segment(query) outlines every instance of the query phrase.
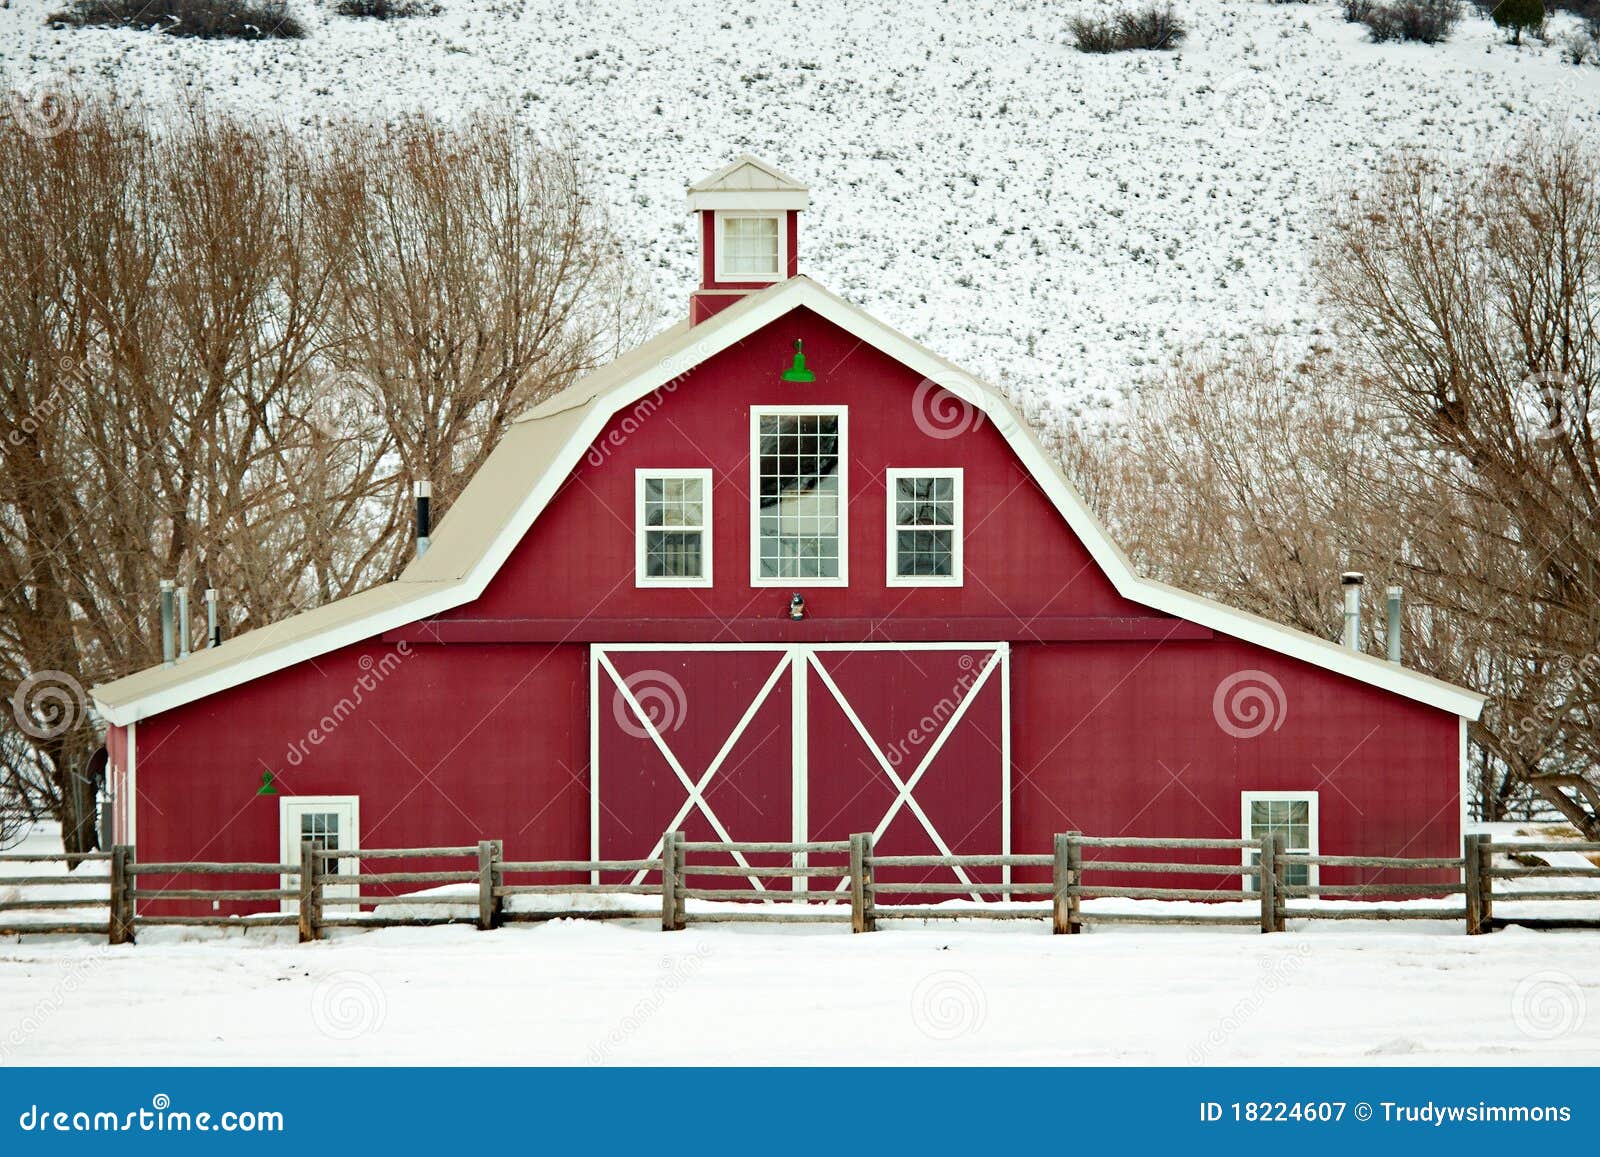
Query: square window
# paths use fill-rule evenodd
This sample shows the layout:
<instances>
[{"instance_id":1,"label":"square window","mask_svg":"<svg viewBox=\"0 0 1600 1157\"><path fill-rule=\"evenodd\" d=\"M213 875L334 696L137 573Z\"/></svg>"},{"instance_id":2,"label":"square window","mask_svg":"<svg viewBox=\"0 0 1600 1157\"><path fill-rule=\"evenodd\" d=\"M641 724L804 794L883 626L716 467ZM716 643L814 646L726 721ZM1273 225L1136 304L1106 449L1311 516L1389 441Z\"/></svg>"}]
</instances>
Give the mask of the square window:
<instances>
[{"instance_id":1,"label":"square window","mask_svg":"<svg viewBox=\"0 0 1600 1157\"><path fill-rule=\"evenodd\" d=\"M889 585L911 586L926 585L961 585L961 470L891 470L887 472L889 491Z\"/></svg>"},{"instance_id":2,"label":"square window","mask_svg":"<svg viewBox=\"0 0 1600 1157\"><path fill-rule=\"evenodd\" d=\"M719 215L721 242L719 253L719 273L722 278L732 280L751 278L766 280L777 278L781 271L781 221L776 215Z\"/></svg>"},{"instance_id":3,"label":"square window","mask_svg":"<svg viewBox=\"0 0 1600 1157\"><path fill-rule=\"evenodd\" d=\"M710 586L711 570L709 529L712 480L710 470L641 470L637 472L636 583L640 586Z\"/></svg>"}]
</instances>

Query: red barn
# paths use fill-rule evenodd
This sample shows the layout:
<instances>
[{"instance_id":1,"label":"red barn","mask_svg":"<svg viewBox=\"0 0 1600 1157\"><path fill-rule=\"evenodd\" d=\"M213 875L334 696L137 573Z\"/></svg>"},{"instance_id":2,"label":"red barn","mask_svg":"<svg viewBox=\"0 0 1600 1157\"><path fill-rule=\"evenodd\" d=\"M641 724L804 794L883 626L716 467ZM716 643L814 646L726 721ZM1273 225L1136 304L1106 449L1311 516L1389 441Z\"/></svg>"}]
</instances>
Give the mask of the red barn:
<instances>
[{"instance_id":1,"label":"red barn","mask_svg":"<svg viewBox=\"0 0 1600 1157\"><path fill-rule=\"evenodd\" d=\"M296 860L302 836L345 847L445 846L501 837L511 859L645 858L674 826L697 838L822 840L870 830L884 853L1049 851L1052 832L1245 838L1277 830L1297 852L1443 856L1460 851L1466 725L1482 708L1480 695L1139 576L1002 395L797 272L803 185L747 156L689 190L703 248L703 275L686 320L520 417L400 579L94 690L109 731L117 836L144 860ZM269 770L280 794L256 792Z\"/></svg>"}]
</instances>

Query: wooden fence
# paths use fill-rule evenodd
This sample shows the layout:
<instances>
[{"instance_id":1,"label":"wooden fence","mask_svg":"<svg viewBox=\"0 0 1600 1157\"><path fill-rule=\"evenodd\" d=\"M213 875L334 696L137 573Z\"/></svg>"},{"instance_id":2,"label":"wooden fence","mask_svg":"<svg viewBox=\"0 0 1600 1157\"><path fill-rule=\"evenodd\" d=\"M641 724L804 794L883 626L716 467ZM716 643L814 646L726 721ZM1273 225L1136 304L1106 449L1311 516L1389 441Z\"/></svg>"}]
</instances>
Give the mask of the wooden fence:
<instances>
[{"instance_id":1,"label":"wooden fence","mask_svg":"<svg viewBox=\"0 0 1600 1157\"><path fill-rule=\"evenodd\" d=\"M1600 866L1571 867L1525 862L1532 852L1600 853L1600 844L1562 841L1506 843L1469 835L1462 857L1380 857L1290 854L1276 835L1250 840L1095 837L1072 831L1055 836L1050 855L879 855L869 833L831 842L696 842L675 831L663 834L659 855L631 860L507 861L500 840L453 847L336 850L303 843L300 864L253 862L138 862L131 846L85 855L0 855L0 864L106 864L107 874L0 877L0 935L56 933L107 935L113 944L132 942L139 928L169 925L228 927L296 926L301 940L316 940L328 929L464 923L486 930L507 923L556 919L654 919L654 906L616 906L616 896L656 900L663 930L680 930L692 922L838 923L858 932L875 931L882 920L932 919L1047 919L1055 933L1075 934L1101 924L1259 926L1262 932L1284 932L1288 920L1463 920L1470 935L1515 923L1549 927L1600 927L1594 917L1495 915L1495 904L1580 900L1600 904L1600 890L1528 887L1527 880L1600 879ZM1180 909L1086 910L1085 899L1233 902L1212 912L1191 903ZM277 905L250 915L170 913L170 902ZM104 897L6 898L8 886L41 891L105 884ZM1144 874L1198 879L1190 888L1106 881ZM572 897L588 907L526 907L519 898ZM7 920L10 912L63 913L59 919ZM1331 907L1303 902L1317 899L1380 901ZM691 908L688 901L741 901L737 906ZM1322 883L1323 870L1360 879ZM1390 900L1438 902L1396 907Z\"/></svg>"}]
</instances>

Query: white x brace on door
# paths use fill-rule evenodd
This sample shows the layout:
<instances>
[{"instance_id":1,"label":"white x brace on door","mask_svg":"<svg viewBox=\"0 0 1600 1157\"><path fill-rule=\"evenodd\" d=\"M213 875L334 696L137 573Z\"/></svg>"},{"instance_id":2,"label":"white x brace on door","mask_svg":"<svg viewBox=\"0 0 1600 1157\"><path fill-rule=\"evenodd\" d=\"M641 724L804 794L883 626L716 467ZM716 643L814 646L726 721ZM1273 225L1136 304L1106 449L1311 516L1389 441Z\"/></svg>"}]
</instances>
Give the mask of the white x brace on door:
<instances>
[{"instance_id":1,"label":"white x brace on door","mask_svg":"<svg viewBox=\"0 0 1600 1157\"><path fill-rule=\"evenodd\" d=\"M1009 853L1010 840L1009 727L1009 647L999 644L595 645L591 652L591 855L597 859L649 859L660 855L662 831L685 829L692 839L765 842L837 840L857 831L872 831L880 854ZM752 889L767 891L760 869L741 855L735 857ZM953 879L973 885L973 874L956 868Z\"/></svg>"}]
</instances>

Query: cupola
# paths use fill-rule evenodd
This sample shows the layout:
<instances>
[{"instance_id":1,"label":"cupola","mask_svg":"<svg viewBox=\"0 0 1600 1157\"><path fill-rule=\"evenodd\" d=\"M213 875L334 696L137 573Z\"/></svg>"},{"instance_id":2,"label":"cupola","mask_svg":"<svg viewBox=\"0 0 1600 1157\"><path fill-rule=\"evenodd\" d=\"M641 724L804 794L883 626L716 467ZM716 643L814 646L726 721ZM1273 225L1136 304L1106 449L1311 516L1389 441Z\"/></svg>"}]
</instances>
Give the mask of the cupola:
<instances>
[{"instance_id":1,"label":"cupola","mask_svg":"<svg viewBox=\"0 0 1600 1157\"><path fill-rule=\"evenodd\" d=\"M747 153L688 187L688 210L697 217L701 243L702 281L691 297L690 323L699 323L744 296L798 274L798 214L810 203L807 187L771 165Z\"/></svg>"}]
</instances>

